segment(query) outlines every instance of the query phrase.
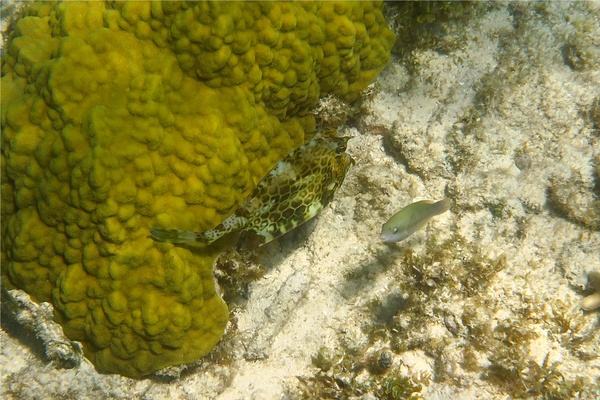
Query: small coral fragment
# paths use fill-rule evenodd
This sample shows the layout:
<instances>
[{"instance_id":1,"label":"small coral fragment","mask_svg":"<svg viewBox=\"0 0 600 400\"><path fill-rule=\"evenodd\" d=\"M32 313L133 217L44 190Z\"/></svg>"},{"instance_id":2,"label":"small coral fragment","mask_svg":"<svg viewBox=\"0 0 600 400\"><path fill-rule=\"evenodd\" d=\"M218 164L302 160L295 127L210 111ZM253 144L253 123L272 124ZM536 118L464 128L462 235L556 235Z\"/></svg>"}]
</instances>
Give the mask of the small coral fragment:
<instances>
[{"instance_id":1,"label":"small coral fragment","mask_svg":"<svg viewBox=\"0 0 600 400\"><path fill-rule=\"evenodd\" d=\"M596 292L584 298L581 304L581 308L588 311L593 310L600 308L600 270L594 270L589 275L589 281L591 286Z\"/></svg>"}]
</instances>

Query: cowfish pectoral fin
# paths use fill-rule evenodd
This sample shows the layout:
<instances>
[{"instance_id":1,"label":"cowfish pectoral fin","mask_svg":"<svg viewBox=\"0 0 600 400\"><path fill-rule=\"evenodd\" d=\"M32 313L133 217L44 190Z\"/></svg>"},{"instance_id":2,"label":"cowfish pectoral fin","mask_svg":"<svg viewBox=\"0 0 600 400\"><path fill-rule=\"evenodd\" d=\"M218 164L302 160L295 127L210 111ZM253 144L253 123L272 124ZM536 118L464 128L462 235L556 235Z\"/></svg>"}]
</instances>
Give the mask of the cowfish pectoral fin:
<instances>
[{"instance_id":1,"label":"cowfish pectoral fin","mask_svg":"<svg viewBox=\"0 0 600 400\"><path fill-rule=\"evenodd\" d=\"M185 243L195 241L206 243L207 241L203 237L201 233L197 232L187 231L173 229L151 228L150 232L152 236L155 240L163 242L178 243Z\"/></svg>"}]
</instances>

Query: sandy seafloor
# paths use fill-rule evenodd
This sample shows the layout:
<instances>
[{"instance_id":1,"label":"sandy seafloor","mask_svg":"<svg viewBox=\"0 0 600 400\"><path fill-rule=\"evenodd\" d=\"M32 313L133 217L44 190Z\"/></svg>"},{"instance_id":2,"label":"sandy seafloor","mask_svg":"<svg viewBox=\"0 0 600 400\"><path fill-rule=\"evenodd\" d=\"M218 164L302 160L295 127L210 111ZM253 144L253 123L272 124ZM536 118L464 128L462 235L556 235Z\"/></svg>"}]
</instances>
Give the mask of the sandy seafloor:
<instances>
[{"instance_id":1,"label":"sandy seafloor","mask_svg":"<svg viewBox=\"0 0 600 400\"><path fill-rule=\"evenodd\" d=\"M595 2L501 3L466 22L450 23L435 50L417 49L400 61L396 56L380 76L374 92L345 134L354 136L347 149L356 162L332 203L314 221L267 247L261 258L266 274L250 284L245 300L231 312L238 328L231 328L213 355L173 380L155 379L135 380L98 373L87 360L72 370L58 368L39 357L40 349L1 330L1 389L3 399L279 399L318 396L317 378L330 382L340 398L378 398L369 381L383 381L388 376L423 378L421 396L427 399L503 399L518 395L537 398L564 397L596 398L600 396L600 310L582 312L581 300L592 292L586 280L591 270L600 270L600 131L600 2ZM379 240L380 225L395 212L416 199L440 199L448 195L454 206L404 242L386 245ZM323 347L333 367L321 372L312 361ZM371 365L384 353L381 371ZM345 385L359 391L342 394Z\"/></svg>"}]
</instances>

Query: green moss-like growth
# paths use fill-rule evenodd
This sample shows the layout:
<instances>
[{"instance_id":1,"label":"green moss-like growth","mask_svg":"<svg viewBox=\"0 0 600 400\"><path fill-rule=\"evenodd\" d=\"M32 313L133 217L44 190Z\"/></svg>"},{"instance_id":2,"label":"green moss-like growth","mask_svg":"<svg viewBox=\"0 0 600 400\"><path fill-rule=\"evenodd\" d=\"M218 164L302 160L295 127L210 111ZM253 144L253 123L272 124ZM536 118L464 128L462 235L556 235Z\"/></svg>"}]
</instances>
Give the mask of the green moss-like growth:
<instances>
[{"instance_id":1,"label":"green moss-like growth","mask_svg":"<svg viewBox=\"0 0 600 400\"><path fill-rule=\"evenodd\" d=\"M550 311L546 308L536 305L540 303L533 299L524 303L522 310L517 311L514 318L501 321L494 328L489 315L484 311L480 299L465 306L468 311L463 314L463 323L467 330L467 343L463 349L463 368L473 372L483 372L484 378L513 398L528 398L539 396L552 399L573 398L582 393L593 393L598 389L598 385L586 379L585 374L567 378L561 371L561 364L557 362L551 363L546 359L542 365L534 361L528 352L531 345L539 336L539 322L545 331L563 337L565 347L582 360L588 359L590 354L585 350L585 346L596 341L599 333L582 320L580 311L576 316L566 304L559 300L549 301ZM491 364L482 368L477 359L479 353L490 353L488 360Z\"/></svg>"},{"instance_id":2,"label":"green moss-like growth","mask_svg":"<svg viewBox=\"0 0 600 400\"><path fill-rule=\"evenodd\" d=\"M462 350L462 369L476 375L483 374L488 381L510 396L543 396L547 398L569 398L580 393L593 393L598 388L583 375L566 376L558 363L538 365L529 353L542 331L557 336L572 355L584 360L599 357L593 354L599 333L596 326L562 301L525 298L521 309L512 310L511 317L496 322L492 316L499 311L496 298L488 296L488 287L495 283L496 275L507 267L507 257L501 254L491 257L478 245L455 234L451 239L441 242L429 237L424 250L418 251L399 247L394 257L399 268L395 275L397 292L375 297L366 304L374 319L363 332L369 337L369 346L387 346L393 356L415 349L422 350L435 359L434 374L436 382L453 382L453 371L446 369L445 357L447 352L456 349L457 344ZM447 303L462 301L462 314L455 315L447 311ZM442 323L449 333L432 337L430 328ZM348 273L348 279L366 279L361 273ZM366 349L361 357L344 355L356 363L365 357ZM374 376L378 369L367 368ZM383 376L390 377L387 371Z\"/></svg>"},{"instance_id":3,"label":"green moss-like growth","mask_svg":"<svg viewBox=\"0 0 600 400\"><path fill-rule=\"evenodd\" d=\"M566 399L577 398L585 388L591 393L597 385L582 376L578 376L572 380L567 380L558 369L560 363L548 363L547 357L541 366L533 361L527 359L520 349L515 347L502 347L490 357L491 365L485 373L484 378L499 386L512 398L529 398L540 397L546 399Z\"/></svg>"},{"instance_id":4,"label":"green moss-like growth","mask_svg":"<svg viewBox=\"0 0 600 400\"><path fill-rule=\"evenodd\" d=\"M312 377L299 377L299 393L295 392L292 396L296 398L334 399L363 396L370 394L379 399L400 400L414 400L421 399L421 390L430 383L430 376L419 374L411 377L403 375L393 365L392 356L390 352L386 350L377 351L369 355L365 354L366 349L357 352L346 349L336 351L323 347L312 357L313 365L319 369ZM358 377L365 369L372 375L367 379Z\"/></svg>"},{"instance_id":5,"label":"green moss-like growth","mask_svg":"<svg viewBox=\"0 0 600 400\"><path fill-rule=\"evenodd\" d=\"M414 382L411 378L401 376L399 377L387 377L381 384L381 388L376 393L378 394L378 398L382 399L399 400L418 400L423 398L420 394L423 385Z\"/></svg>"}]
</instances>

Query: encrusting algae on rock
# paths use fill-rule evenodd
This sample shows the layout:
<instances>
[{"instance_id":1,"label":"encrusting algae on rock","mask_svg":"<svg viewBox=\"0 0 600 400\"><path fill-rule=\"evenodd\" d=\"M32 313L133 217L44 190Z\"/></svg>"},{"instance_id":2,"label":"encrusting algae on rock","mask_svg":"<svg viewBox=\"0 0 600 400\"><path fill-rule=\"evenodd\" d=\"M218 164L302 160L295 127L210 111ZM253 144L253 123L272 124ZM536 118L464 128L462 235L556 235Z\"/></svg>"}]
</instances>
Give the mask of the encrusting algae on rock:
<instances>
[{"instance_id":1,"label":"encrusting algae on rock","mask_svg":"<svg viewBox=\"0 0 600 400\"><path fill-rule=\"evenodd\" d=\"M333 196L341 184L352 162L351 158L345 151L348 137L319 136L292 152L275 166L257 185L251 194L232 215L216 227L204 232L195 232L172 229L152 228L151 233L156 240L177 243L183 243L195 241L209 244L229 233L240 231L251 232L262 237L262 244L266 244L314 217L332 200Z\"/></svg>"},{"instance_id":2,"label":"encrusting algae on rock","mask_svg":"<svg viewBox=\"0 0 600 400\"><path fill-rule=\"evenodd\" d=\"M192 362L210 352L223 333L228 320L228 307L216 292L211 265L221 249L216 245L193 250L153 241L148 230L154 226L199 230L214 228L239 207L257 183L273 166L315 132L315 117L311 113L322 96L335 95L346 101L355 101L388 62L394 37L383 17L381 2L258 2L96 1L92 2L38 2L30 4L8 37L2 62L2 205L2 285L25 290L36 302L51 302L57 319L70 339L82 342L86 357L100 370L138 378L170 365Z\"/></svg>"}]
</instances>

